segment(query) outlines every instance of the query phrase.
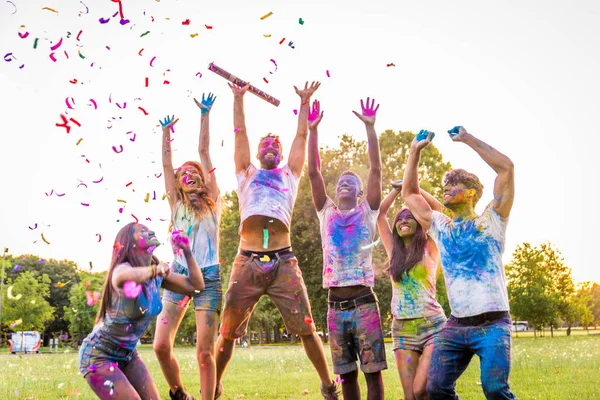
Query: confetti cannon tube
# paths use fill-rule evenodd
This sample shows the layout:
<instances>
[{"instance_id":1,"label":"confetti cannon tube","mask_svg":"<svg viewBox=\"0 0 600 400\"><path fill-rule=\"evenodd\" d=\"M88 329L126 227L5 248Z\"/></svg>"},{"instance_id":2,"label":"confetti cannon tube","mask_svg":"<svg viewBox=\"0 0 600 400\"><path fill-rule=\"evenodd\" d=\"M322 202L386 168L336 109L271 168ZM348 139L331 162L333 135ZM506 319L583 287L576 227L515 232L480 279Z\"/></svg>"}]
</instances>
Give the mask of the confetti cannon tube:
<instances>
[{"instance_id":1,"label":"confetti cannon tube","mask_svg":"<svg viewBox=\"0 0 600 400\"><path fill-rule=\"evenodd\" d=\"M239 86L245 86L247 82L244 81L212 63L208 67L211 71L233 83ZM273 97L255 87L250 85L248 90L255 95L272 104L278 107L281 101Z\"/></svg>"}]
</instances>

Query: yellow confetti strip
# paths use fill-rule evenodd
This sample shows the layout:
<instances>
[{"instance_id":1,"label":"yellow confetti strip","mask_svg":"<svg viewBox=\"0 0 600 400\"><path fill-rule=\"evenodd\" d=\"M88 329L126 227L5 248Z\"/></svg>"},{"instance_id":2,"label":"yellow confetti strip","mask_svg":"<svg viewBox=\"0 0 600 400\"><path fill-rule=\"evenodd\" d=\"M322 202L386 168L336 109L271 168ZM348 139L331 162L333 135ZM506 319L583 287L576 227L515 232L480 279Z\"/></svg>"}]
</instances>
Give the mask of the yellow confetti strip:
<instances>
[{"instance_id":1,"label":"yellow confetti strip","mask_svg":"<svg viewBox=\"0 0 600 400\"><path fill-rule=\"evenodd\" d=\"M190 34L191 38L196 38L194 37L198 36L198 33L192 33L194 34Z\"/></svg>"},{"instance_id":2,"label":"yellow confetti strip","mask_svg":"<svg viewBox=\"0 0 600 400\"><path fill-rule=\"evenodd\" d=\"M58 14L58 11L52 8L47 7L43 7L42 10L48 10Z\"/></svg>"},{"instance_id":3,"label":"yellow confetti strip","mask_svg":"<svg viewBox=\"0 0 600 400\"><path fill-rule=\"evenodd\" d=\"M47 240L44 236L43 232L41 235L42 240L46 243L49 244L51 243L48 241Z\"/></svg>"},{"instance_id":4,"label":"yellow confetti strip","mask_svg":"<svg viewBox=\"0 0 600 400\"><path fill-rule=\"evenodd\" d=\"M150 195L148 192L144 201L147 202L149 201Z\"/></svg>"},{"instance_id":5,"label":"yellow confetti strip","mask_svg":"<svg viewBox=\"0 0 600 400\"><path fill-rule=\"evenodd\" d=\"M84 138L80 138L77 142L76 145L79 145L83 139Z\"/></svg>"},{"instance_id":6,"label":"yellow confetti strip","mask_svg":"<svg viewBox=\"0 0 600 400\"><path fill-rule=\"evenodd\" d=\"M21 299L22 298L22 294L17 294L19 295L15 296L12 294L12 290L13 286L12 285L8 287L7 291L7 295L8 299L17 300Z\"/></svg>"},{"instance_id":7,"label":"yellow confetti strip","mask_svg":"<svg viewBox=\"0 0 600 400\"><path fill-rule=\"evenodd\" d=\"M272 14L273 16L273 12L270 12L266 14L259 19L263 20L271 16Z\"/></svg>"},{"instance_id":8,"label":"yellow confetti strip","mask_svg":"<svg viewBox=\"0 0 600 400\"><path fill-rule=\"evenodd\" d=\"M270 38L271 36L271 34L264 34L262 35L266 38Z\"/></svg>"}]
</instances>

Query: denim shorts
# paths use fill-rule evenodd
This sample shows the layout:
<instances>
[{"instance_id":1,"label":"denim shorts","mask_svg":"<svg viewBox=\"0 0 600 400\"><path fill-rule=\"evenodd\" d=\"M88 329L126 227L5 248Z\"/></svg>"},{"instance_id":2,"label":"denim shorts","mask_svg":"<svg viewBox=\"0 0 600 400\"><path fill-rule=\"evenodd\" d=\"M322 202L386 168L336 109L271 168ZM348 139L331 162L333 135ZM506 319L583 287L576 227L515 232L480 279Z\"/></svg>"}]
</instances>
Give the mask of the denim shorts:
<instances>
[{"instance_id":1,"label":"denim shorts","mask_svg":"<svg viewBox=\"0 0 600 400\"><path fill-rule=\"evenodd\" d=\"M422 352L426 346L433 344L435 338L445 324L446 318L444 314L440 314L432 316L420 318L408 319L398 319L394 318L392 324L392 330L393 350L401 349Z\"/></svg>"},{"instance_id":2,"label":"denim shorts","mask_svg":"<svg viewBox=\"0 0 600 400\"><path fill-rule=\"evenodd\" d=\"M198 311L202 310L209 311L214 311L220 314L222 307L222 289L220 275L220 266L218 264L207 267L201 269L204 279L205 289L197 293L193 296L194 310ZM191 297L165 289L163 292L163 301L167 301L176 304L181 307L187 307ZM171 268L172 272L188 276L188 268L174 261Z\"/></svg>"},{"instance_id":3,"label":"denim shorts","mask_svg":"<svg viewBox=\"0 0 600 400\"><path fill-rule=\"evenodd\" d=\"M79 353L79 370L83 377L92 372L103 365L110 364L122 370L133 360L138 358L137 349L129 350L104 340L95 334L91 334L83 340Z\"/></svg>"},{"instance_id":4,"label":"denim shorts","mask_svg":"<svg viewBox=\"0 0 600 400\"><path fill-rule=\"evenodd\" d=\"M356 362L359 358L361 371L365 373L373 373L387 369L384 341L378 304L376 301L345 310L340 310L328 308L327 319L334 374L346 374L357 369Z\"/></svg>"}]
</instances>

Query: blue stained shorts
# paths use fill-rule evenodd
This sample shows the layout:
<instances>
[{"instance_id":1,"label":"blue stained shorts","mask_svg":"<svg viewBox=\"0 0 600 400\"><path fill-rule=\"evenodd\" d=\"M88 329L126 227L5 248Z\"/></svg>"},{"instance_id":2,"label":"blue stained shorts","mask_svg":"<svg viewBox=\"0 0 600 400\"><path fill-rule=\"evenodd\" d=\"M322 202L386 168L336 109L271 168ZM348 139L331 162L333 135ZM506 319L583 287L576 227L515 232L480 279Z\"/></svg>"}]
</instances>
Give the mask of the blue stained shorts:
<instances>
[{"instance_id":1,"label":"blue stained shorts","mask_svg":"<svg viewBox=\"0 0 600 400\"><path fill-rule=\"evenodd\" d=\"M214 311L220 314L222 307L222 290L220 274L220 265L218 264L201 269L203 276L205 285L205 289L197 293L193 296L194 310L198 311L202 310L209 311ZM162 300L176 304L181 307L187 307L190 299L188 296L165 289L163 292ZM188 268L174 261L171 267L172 272L188 276Z\"/></svg>"},{"instance_id":2,"label":"blue stained shorts","mask_svg":"<svg viewBox=\"0 0 600 400\"><path fill-rule=\"evenodd\" d=\"M97 368L106 364L112 364L122 370L133 360L138 357L137 349L129 350L103 340L95 334L90 334L83 342L80 348L79 355L79 371L84 377L89 373L95 371Z\"/></svg>"}]
</instances>

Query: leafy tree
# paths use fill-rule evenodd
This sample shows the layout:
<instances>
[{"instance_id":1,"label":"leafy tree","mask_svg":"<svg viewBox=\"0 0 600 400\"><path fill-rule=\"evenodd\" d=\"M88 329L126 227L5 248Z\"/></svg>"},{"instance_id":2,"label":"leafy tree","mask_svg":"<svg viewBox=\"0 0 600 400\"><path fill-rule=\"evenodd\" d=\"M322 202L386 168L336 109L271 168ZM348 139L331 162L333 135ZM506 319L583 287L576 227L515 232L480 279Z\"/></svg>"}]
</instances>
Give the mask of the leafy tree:
<instances>
[{"instance_id":1,"label":"leafy tree","mask_svg":"<svg viewBox=\"0 0 600 400\"><path fill-rule=\"evenodd\" d=\"M64 309L69 306L70 286L78 283L80 279L76 264L72 261L66 260L42 259L37 256L31 255L24 255L15 258L11 257L9 261L11 265L20 265L16 270L14 267L6 270L7 277L14 281L19 275L25 272L31 272L38 276L45 274L50 278L48 303L55 309L54 319L46 325L43 334L46 337L55 336L61 333L68 331L69 327L68 321L64 319Z\"/></svg>"},{"instance_id":2,"label":"leafy tree","mask_svg":"<svg viewBox=\"0 0 600 400\"><path fill-rule=\"evenodd\" d=\"M506 269L508 281L508 290L512 313L519 319L528 320L536 329L540 329L545 325L552 325L560 315L570 326L577 318L578 308L573 299L575 289L571 274L571 269L566 266L560 252L547 242L533 248L529 243L525 242L516 248L513 254L513 259Z\"/></svg>"},{"instance_id":3,"label":"leafy tree","mask_svg":"<svg viewBox=\"0 0 600 400\"><path fill-rule=\"evenodd\" d=\"M508 291L512 314L519 320L527 320L534 328L534 337L536 334L535 330L540 329L546 324L553 320L557 307L556 298L547 295L547 288L550 284L548 276L542 267L543 257L539 249L532 247L527 241L517 246L513 254L513 260L505 267L508 281Z\"/></svg>"},{"instance_id":4,"label":"leafy tree","mask_svg":"<svg viewBox=\"0 0 600 400\"><path fill-rule=\"evenodd\" d=\"M100 306L100 301L91 306L87 304L86 291L97 292L102 292L103 284L107 273L90 273L82 271L79 276L80 282L73 284L69 291L69 305L63 307L65 321L68 323L68 329L72 338L79 344L92 331L97 313Z\"/></svg>"},{"instance_id":5,"label":"leafy tree","mask_svg":"<svg viewBox=\"0 0 600 400\"><path fill-rule=\"evenodd\" d=\"M575 294L575 286L572 277L571 269L566 266L559 250L554 248L549 242L540 244L540 251L542 255L542 268L546 273L550 283L547 293L555 299L556 303L556 307L552 322L561 317L566 320L573 312L572 298ZM553 324L551 324L551 335L553 335Z\"/></svg>"},{"instance_id":6,"label":"leafy tree","mask_svg":"<svg viewBox=\"0 0 600 400\"><path fill-rule=\"evenodd\" d=\"M3 295L3 318L12 322L11 327L22 332L29 330L35 330L42 331L45 324L53 319L54 308L50 306L47 300L50 281L49 277L45 274L38 276L31 272L24 272L13 281L9 278L8 283L11 290L11 297L9 297L8 289Z\"/></svg>"},{"instance_id":7,"label":"leafy tree","mask_svg":"<svg viewBox=\"0 0 600 400\"><path fill-rule=\"evenodd\" d=\"M589 306L591 307L591 311L593 316L593 323L596 327L600 322L600 285L594 282L590 290L591 297L589 301Z\"/></svg>"}]
</instances>

